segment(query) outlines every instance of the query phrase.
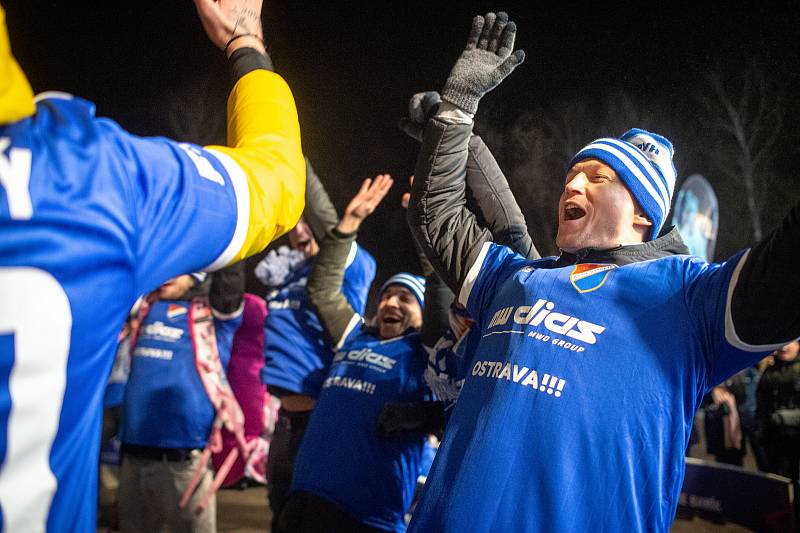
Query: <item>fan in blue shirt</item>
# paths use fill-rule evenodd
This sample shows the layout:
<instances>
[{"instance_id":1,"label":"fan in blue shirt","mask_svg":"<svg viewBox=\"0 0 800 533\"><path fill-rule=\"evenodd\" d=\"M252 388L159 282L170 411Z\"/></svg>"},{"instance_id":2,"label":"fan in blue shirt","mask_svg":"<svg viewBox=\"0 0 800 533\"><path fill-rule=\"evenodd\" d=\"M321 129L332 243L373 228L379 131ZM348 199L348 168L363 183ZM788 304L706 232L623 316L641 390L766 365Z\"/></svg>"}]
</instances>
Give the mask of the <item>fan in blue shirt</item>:
<instances>
[{"instance_id":1,"label":"fan in blue shirt","mask_svg":"<svg viewBox=\"0 0 800 533\"><path fill-rule=\"evenodd\" d=\"M684 472L684 456L695 412L707 390L800 334L800 312L794 302L800 283L794 272L800 235L800 204L794 207L782 225L762 242L718 264L680 253L683 245L675 230L662 233L676 179L672 144L662 136L640 129L592 141L569 162L558 209L559 221L556 243L562 255L532 261L495 242L464 206L466 151L478 100L522 62L525 53L513 51L516 27L503 12L475 18L467 46L442 90L443 105L426 127L408 214L416 239L475 321L466 379L409 528L416 531L668 531L675 514Z\"/></svg>"},{"instance_id":2,"label":"fan in blue shirt","mask_svg":"<svg viewBox=\"0 0 800 533\"><path fill-rule=\"evenodd\" d=\"M370 326L364 325L360 314L348 305L341 292L343 266L358 227L385 195L392 183L388 176L378 176L373 184L369 179L348 206L341 222L325 237L309 282L309 296L337 350L297 456L291 497L281 518L281 526L296 532L321 530L340 531L405 531L404 516L411 503L421 465L426 435L419 431L385 437L378 434L379 412L388 402L419 402L430 399L430 392L423 378L427 358L419 340L424 293L424 279L404 272L388 279L380 289L376 317Z\"/></svg>"}]
</instances>

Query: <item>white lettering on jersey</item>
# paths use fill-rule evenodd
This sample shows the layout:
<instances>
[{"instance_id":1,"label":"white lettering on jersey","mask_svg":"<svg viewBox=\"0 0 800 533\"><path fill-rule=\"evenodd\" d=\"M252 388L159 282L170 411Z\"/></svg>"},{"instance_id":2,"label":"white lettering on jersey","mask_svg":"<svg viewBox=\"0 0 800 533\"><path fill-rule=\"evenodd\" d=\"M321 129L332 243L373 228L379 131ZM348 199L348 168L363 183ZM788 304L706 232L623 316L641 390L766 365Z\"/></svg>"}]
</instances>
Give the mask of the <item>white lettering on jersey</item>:
<instances>
[{"instance_id":1,"label":"white lettering on jersey","mask_svg":"<svg viewBox=\"0 0 800 533\"><path fill-rule=\"evenodd\" d=\"M381 368L379 369L391 370L396 363L396 360L384 355L376 353L368 348L364 348L359 350L343 351L337 352L334 358L333 362L350 361L355 362L359 362L363 361L369 364Z\"/></svg>"},{"instance_id":2,"label":"white lettering on jersey","mask_svg":"<svg viewBox=\"0 0 800 533\"><path fill-rule=\"evenodd\" d=\"M157 321L142 328L144 335L161 340L164 340L174 342L178 340L182 337L184 330L179 328L175 328L165 325L162 321Z\"/></svg>"},{"instance_id":3,"label":"white lettering on jersey","mask_svg":"<svg viewBox=\"0 0 800 533\"><path fill-rule=\"evenodd\" d=\"M0 292L4 303L0 307L0 335L13 335L13 352L7 364L11 365L7 386L11 402L6 431L7 449L0 473L0 500L5 531L45 531L51 503L57 487L57 480L50 466L50 453L58 430L65 390L72 318L69 301L62 287L52 275L42 270L28 267L0 268Z\"/></svg>"},{"instance_id":4,"label":"white lettering on jersey","mask_svg":"<svg viewBox=\"0 0 800 533\"><path fill-rule=\"evenodd\" d=\"M11 219L20 220L29 220L33 214L32 204L29 187L31 168L32 155L29 149L13 147L9 150L8 155L4 154L10 143L10 138L3 136L0 140L0 183L6 190L10 215Z\"/></svg>"},{"instance_id":5,"label":"white lettering on jersey","mask_svg":"<svg viewBox=\"0 0 800 533\"><path fill-rule=\"evenodd\" d=\"M273 300L269 301L268 305L269 309L276 310L280 309L299 310L302 302L300 300L288 299L283 300Z\"/></svg>"},{"instance_id":6,"label":"white lettering on jersey","mask_svg":"<svg viewBox=\"0 0 800 533\"><path fill-rule=\"evenodd\" d=\"M324 381L322 388L339 387L357 391L372 395L376 391L376 386L374 383L360 379L343 376L330 376Z\"/></svg>"},{"instance_id":7,"label":"white lettering on jersey","mask_svg":"<svg viewBox=\"0 0 800 533\"><path fill-rule=\"evenodd\" d=\"M528 387L556 397L561 397L567 382L563 379L545 373L540 380L537 370L516 364L493 361L477 360L474 365L471 372L472 376L510 381L524 387Z\"/></svg>"},{"instance_id":8,"label":"white lettering on jersey","mask_svg":"<svg viewBox=\"0 0 800 533\"><path fill-rule=\"evenodd\" d=\"M564 314L553 311L555 307L555 303L540 298L533 306L504 307L499 310L494 314L489 324L488 329L506 324L512 316L515 324L527 326L537 326L542 325L551 332L560 335L564 335L589 344L596 344L598 336L605 331L605 327ZM546 340L549 341L549 335Z\"/></svg>"},{"instance_id":9,"label":"white lettering on jersey","mask_svg":"<svg viewBox=\"0 0 800 533\"><path fill-rule=\"evenodd\" d=\"M206 159L198 148L186 143L179 143L179 147L187 154L194 164L200 176L221 185L225 185L224 179L220 173L214 169L210 162Z\"/></svg>"},{"instance_id":10,"label":"white lettering on jersey","mask_svg":"<svg viewBox=\"0 0 800 533\"><path fill-rule=\"evenodd\" d=\"M152 358L156 359L167 360L172 360L173 356L173 351L161 349L144 347L137 347L134 352L135 356Z\"/></svg>"}]
</instances>

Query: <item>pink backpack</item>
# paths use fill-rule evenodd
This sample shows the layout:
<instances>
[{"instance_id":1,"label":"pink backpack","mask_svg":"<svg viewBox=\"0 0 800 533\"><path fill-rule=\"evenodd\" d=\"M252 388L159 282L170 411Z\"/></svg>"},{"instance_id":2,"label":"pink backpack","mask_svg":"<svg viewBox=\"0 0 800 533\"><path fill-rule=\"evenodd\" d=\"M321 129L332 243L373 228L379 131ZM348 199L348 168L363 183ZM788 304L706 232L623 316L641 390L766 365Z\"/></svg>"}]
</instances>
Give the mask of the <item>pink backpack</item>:
<instances>
[{"instance_id":1,"label":"pink backpack","mask_svg":"<svg viewBox=\"0 0 800 533\"><path fill-rule=\"evenodd\" d=\"M267 313L266 303L260 297L250 294L244 294L243 321L234 337L229 365L226 373L232 390L244 415L244 434L248 447L254 447L248 458L238 455L221 482L221 486L231 486L246 478L265 485L265 472L269 441L276 417L277 404L266 391L266 387L262 384L260 376L264 361L264 323ZM237 437L227 429L222 428L222 450L212 455L213 467L218 474L223 471L225 460L233 449L237 448Z\"/></svg>"}]
</instances>

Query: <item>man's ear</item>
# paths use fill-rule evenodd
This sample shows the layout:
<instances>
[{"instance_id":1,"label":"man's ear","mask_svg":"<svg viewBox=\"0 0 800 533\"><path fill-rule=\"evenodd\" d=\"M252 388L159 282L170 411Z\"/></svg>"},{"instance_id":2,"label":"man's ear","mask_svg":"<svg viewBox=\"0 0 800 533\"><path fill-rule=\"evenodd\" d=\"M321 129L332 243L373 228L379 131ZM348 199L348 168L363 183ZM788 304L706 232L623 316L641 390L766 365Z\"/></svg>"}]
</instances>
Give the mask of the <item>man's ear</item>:
<instances>
[{"instance_id":1,"label":"man's ear","mask_svg":"<svg viewBox=\"0 0 800 533\"><path fill-rule=\"evenodd\" d=\"M640 226L651 227L653 224L646 215L642 212L638 212L634 214L633 223L635 227Z\"/></svg>"}]
</instances>

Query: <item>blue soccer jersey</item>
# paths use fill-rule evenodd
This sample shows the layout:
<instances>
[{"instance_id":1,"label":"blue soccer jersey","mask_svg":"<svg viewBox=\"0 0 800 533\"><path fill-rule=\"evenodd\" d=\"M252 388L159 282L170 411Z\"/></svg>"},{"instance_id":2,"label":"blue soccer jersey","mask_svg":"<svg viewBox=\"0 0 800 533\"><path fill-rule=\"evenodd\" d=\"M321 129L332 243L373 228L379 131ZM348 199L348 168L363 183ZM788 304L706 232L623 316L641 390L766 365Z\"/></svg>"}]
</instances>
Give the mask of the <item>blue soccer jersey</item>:
<instances>
[{"instance_id":1,"label":"blue soccer jersey","mask_svg":"<svg viewBox=\"0 0 800 533\"><path fill-rule=\"evenodd\" d=\"M289 391L314 397L318 395L332 358L333 352L326 339L318 317L308 301L306 286L313 264L313 259L305 262L294 271L283 286L270 292L267 296L268 314L265 323L265 364L262 370L262 382L270 386L277 386ZM363 314L370 286L374 278L376 270L375 259L365 250L353 242L353 247L348 258L341 290L348 302L357 313Z\"/></svg>"},{"instance_id":2,"label":"blue soccer jersey","mask_svg":"<svg viewBox=\"0 0 800 533\"><path fill-rule=\"evenodd\" d=\"M125 389L120 438L124 444L165 448L204 448L210 434L215 412L195 365L195 352L189 324L190 302L162 300L153 305L140 328L139 336L132 357L130 375ZM225 320L215 317L214 325L217 348L222 365L226 370L230 360L233 337L242 320L240 313Z\"/></svg>"},{"instance_id":3,"label":"blue soccer jersey","mask_svg":"<svg viewBox=\"0 0 800 533\"><path fill-rule=\"evenodd\" d=\"M423 455L424 437L380 439L376 433L377 416L386 402L412 402L430 399L430 392L422 379L426 363L418 332L383 341L359 328L353 331L334 357L329 373L324 382L301 446L296 457L292 489L309 492L336 504L353 518L372 527L400 532L405 531L404 515L411 503Z\"/></svg>"},{"instance_id":4,"label":"blue soccer jersey","mask_svg":"<svg viewBox=\"0 0 800 533\"><path fill-rule=\"evenodd\" d=\"M728 303L744 255L740 254L723 264L709 264L690 256L676 256L624 265L598 264L553 268L553 258L531 262L501 246L486 243L458 298L475 320L480 335L465 382L411 524L411 531L668 531L674 517L683 478L685 453L695 412L705 392L726 377L762 358L772 347L748 347L737 338L731 324Z\"/></svg>"},{"instance_id":5,"label":"blue soccer jersey","mask_svg":"<svg viewBox=\"0 0 800 533\"><path fill-rule=\"evenodd\" d=\"M249 203L245 176L228 156L199 147L158 138L144 139L129 135L112 121L94 118L94 105L77 98L54 95L38 99L35 116L0 127L0 398L0 503L5 531L95 531L97 462L103 390L113 360L118 332L135 298L177 275L224 264L239 250L249 219L236 206Z\"/></svg>"}]
</instances>

